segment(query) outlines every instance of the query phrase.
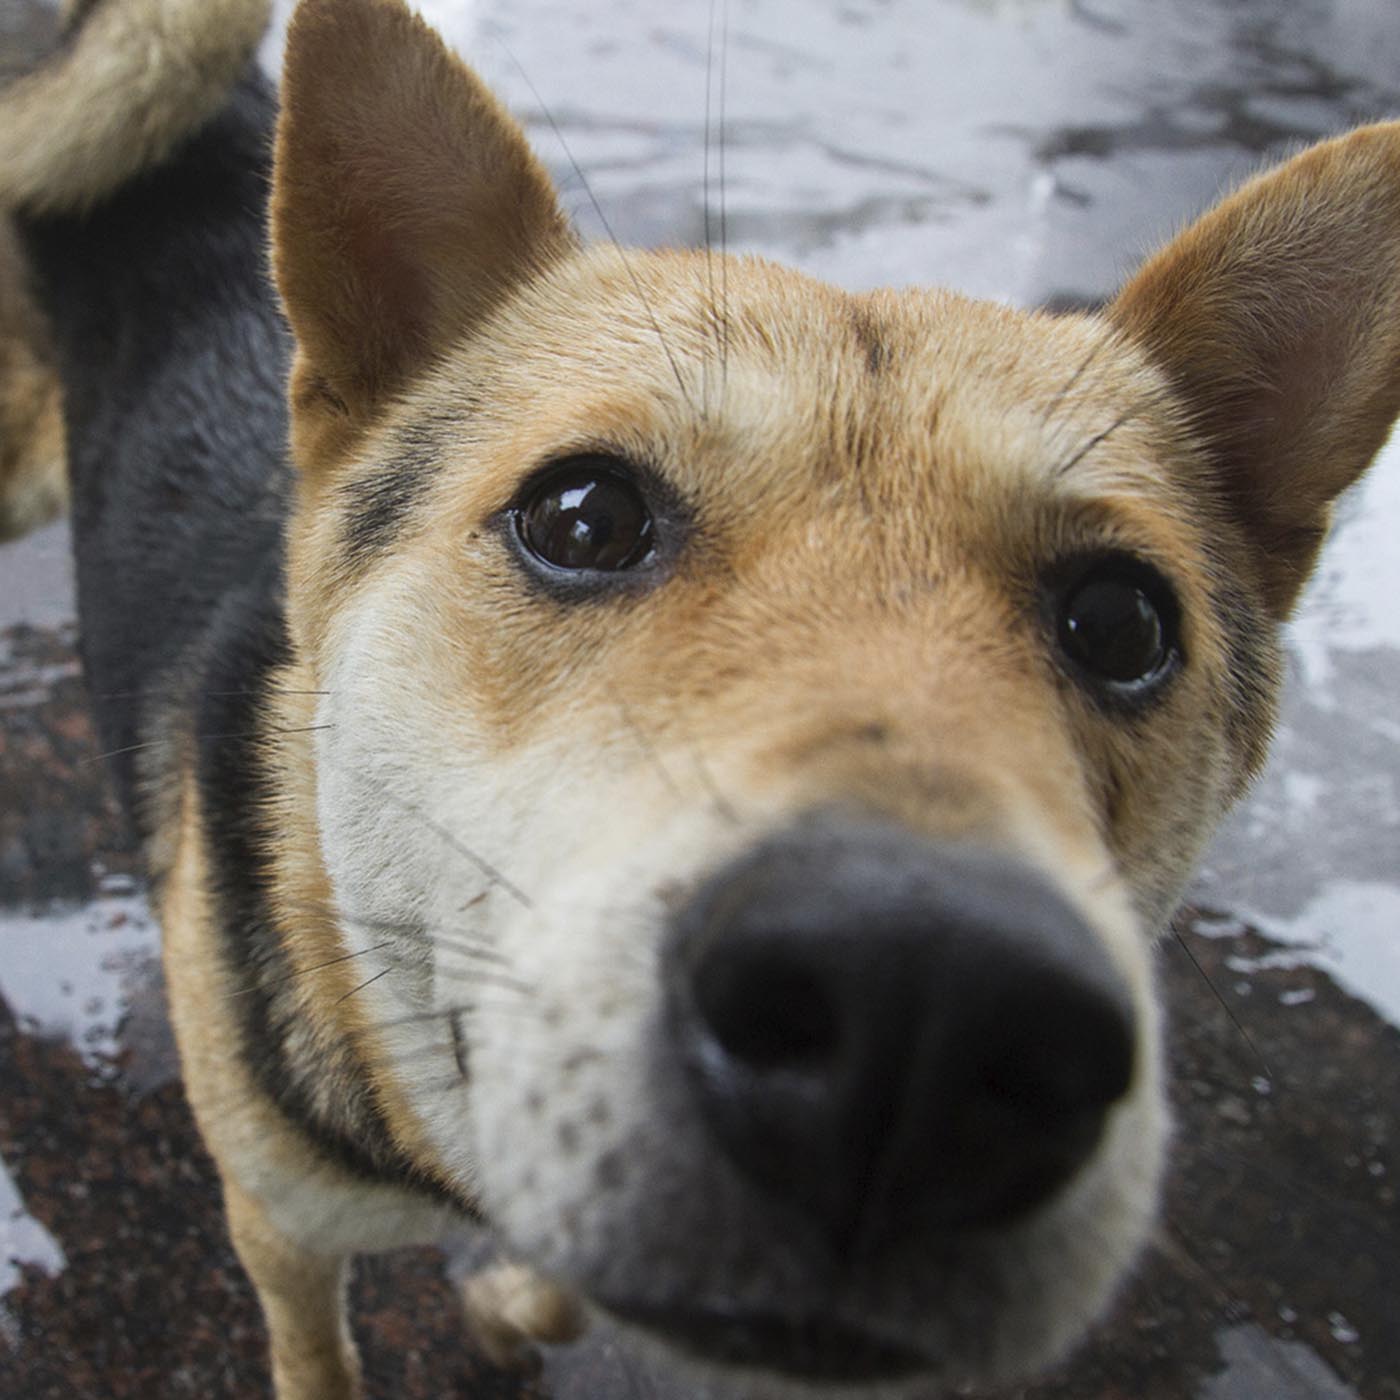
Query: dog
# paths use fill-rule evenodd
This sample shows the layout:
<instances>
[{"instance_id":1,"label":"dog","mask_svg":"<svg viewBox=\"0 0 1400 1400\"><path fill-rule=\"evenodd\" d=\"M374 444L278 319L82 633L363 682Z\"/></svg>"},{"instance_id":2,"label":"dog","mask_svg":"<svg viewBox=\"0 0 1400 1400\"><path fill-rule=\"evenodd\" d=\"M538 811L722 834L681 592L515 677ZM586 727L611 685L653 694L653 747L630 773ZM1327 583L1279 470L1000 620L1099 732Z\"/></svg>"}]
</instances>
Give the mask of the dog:
<instances>
[{"instance_id":1,"label":"dog","mask_svg":"<svg viewBox=\"0 0 1400 1400\"><path fill-rule=\"evenodd\" d=\"M640 1341L740 1394L895 1396L1012 1381L1053 1363L1102 1315L1152 1227L1169 1136L1152 948L1210 831L1262 765L1280 686L1279 637L1325 539L1332 501L1366 469L1400 408L1400 124L1361 128L1251 180L1151 257L1100 314L1028 313L927 289L849 294L759 259L579 246L546 173L497 99L399 0L303 0L291 23L279 105L247 62L267 15L256 0L109 0L75 7L51 55L1 97L0 201L12 210L62 381L85 669L116 782L147 851L185 1086L222 1181L231 1237L262 1302L279 1400L337 1400L360 1393L342 1302L347 1259L487 1221L512 1259L462 1288L477 1342L505 1363L606 1313Z\"/></svg>"}]
</instances>

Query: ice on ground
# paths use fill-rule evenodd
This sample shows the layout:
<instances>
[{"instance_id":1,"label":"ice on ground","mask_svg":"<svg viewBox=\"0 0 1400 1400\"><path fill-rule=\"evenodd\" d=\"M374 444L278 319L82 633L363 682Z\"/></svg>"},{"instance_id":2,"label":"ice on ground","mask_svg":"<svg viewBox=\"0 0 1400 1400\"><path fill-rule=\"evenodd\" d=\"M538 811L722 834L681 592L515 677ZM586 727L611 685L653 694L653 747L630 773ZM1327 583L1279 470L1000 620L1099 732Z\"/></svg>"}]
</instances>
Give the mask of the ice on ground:
<instances>
[{"instance_id":1,"label":"ice on ground","mask_svg":"<svg viewBox=\"0 0 1400 1400\"><path fill-rule=\"evenodd\" d=\"M159 933L145 898L127 881L113 876L105 881L97 899L86 906L35 911L0 909L0 996L8 1005L22 1029L45 1036L62 1036L70 1040L91 1069L106 1073L119 1049L118 1033L129 1006L129 995L147 976L159 953Z\"/></svg>"}]
</instances>

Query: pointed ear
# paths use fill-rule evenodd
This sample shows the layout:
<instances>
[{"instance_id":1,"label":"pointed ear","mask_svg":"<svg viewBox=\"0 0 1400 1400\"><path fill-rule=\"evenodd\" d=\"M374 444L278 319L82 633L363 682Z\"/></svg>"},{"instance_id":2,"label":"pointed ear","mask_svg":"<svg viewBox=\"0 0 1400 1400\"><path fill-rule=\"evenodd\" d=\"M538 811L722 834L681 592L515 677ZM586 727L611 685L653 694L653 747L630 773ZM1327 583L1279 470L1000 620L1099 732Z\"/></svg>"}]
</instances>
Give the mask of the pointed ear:
<instances>
[{"instance_id":1,"label":"pointed ear","mask_svg":"<svg viewBox=\"0 0 1400 1400\"><path fill-rule=\"evenodd\" d=\"M550 179L529 149L521 130L484 86L400 0L301 0L290 27L285 61L272 208L275 273L298 346L292 393L299 460L331 453L455 341L465 336L511 292L575 246Z\"/></svg>"},{"instance_id":2,"label":"pointed ear","mask_svg":"<svg viewBox=\"0 0 1400 1400\"><path fill-rule=\"evenodd\" d=\"M1148 261L1108 309L1108 315L1169 374L1204 445L1221 498L1250 541L1253 566L1272 614L1282 620L1291 611L1327 530L1332 500L1366 469L1400 412L1400 122L1366 128L1312 149L1244 186Z\"/></svg>"}]
</instances>

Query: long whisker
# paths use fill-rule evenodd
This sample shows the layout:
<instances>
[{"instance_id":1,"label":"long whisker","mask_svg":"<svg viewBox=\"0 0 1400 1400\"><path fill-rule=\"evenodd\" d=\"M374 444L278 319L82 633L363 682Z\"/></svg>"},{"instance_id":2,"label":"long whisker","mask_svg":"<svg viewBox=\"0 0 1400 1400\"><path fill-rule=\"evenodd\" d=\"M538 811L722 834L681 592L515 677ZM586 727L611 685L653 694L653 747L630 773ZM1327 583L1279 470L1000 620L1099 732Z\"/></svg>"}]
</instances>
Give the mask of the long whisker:
<instances>
[{"instance_id":1,"label":"long whisker","mask_svg":"<svg viewBox=\"0 0 1400 1400\"><path fill-rule=\"evenodd\" d=\"M692 739L691 746L696 772L709 797L714 810L729 826L738 827L742 825L742 820L737 810L720 789L701 750Z\"/></svg>"},{"instance_id":2,"label":"long whisker","mask_svg":"<svg viewBox=\"0 0 1400 1400\"><path fill-rule=\"evenodd\" d=\"M637 274L627 249L622 245L554 116L522 65L497 31L490 35L506 55L530 91L554 134L609 239L618 252L632 285L666 357L682 395L692 412L697 412L675 357Z\"/></svg>"},{"instance_id":3,"label":"long whisker","mask_svg":"<svg viewBox=\"0 0 1400 1400\"><path fill-rule=\"evenodd\" d=\"M1218 988L1195 955L1179 930L1173 928L1172 932L1177 944L1186 955L1209 988L1212 994L1259 1063L1266 1077L1272 1081L1274 1076L1268 1062Z\"/></svg>"},{"instance_id":4,"label":"long whisker","mask_svg":"<svg viewBox=\"0 0 1400 1400\"><path fill-rule=\"evenodd\" d=\"M415 805L385 790L380 790L377 795L380 800L392 803L418 820L451 849L475 866L488 880L499 887L525 909L533 909L533 901L513 882L491 862L466 845L453 833Z\"/></svg>"},{"instance_id":5,"label":"long whisker","mask_svg":"<svg viewBox=\"0 0 1400 1400\"><path fill-rule=\"evenodd\" d=\"M637 741L638 745L651 763L673 797L680 798L681 790L673 775L665 764L650 738L643 730L629 709L623 702L618 701L618 708L622 718Z\"/></svg>"},{"instance_id":6,"label":"long whisker","mask_svg":"<svg viewBox=\"0 0 1400 1400\"><path fill-rule=\"evenodd\" d=\"M350 998L395 970L392 966L383 969L337 999L333 1006L338 1006Z\"/></svg>"},{"instance_id":7,"label":"long whisker","mask_svg":"<svg viewBox=\"0 0 1400 1400\"><path fill-rule=\"evenodd\" d=\"M227 733L197 734L192 736L197 743L224 742L263 738L273 735L286 736L316 732L332 728L331 723L297 727L270 727L266 729ZM136 743L85 757L79 761L83 764L99 763L117 757L149 749L168 742L165 738Z\"/></svg>"},{"instance_id":8,"label":"long whisker","mask_svg":"<svg viewBox=\"0 0 1400 1400\"><path fill-rule=\"evenodd\" d=\"M505 973L474 968L469 972L455 972L443 968L444 974L473 987L480 986L498 988L516 992L523 996L534 995L537 989L534 985L521 978Z\"/></svg>"},{"instance_id":9,"label":"long whisker","mask_svg":"<svg viewBox=\"0 0 1400 1400\"><path fill-rule=\"evenodd\" d=\"M451 925L427 923L415 920L378 918L345 912L326 902L283 898L280 903L292 910L323 918L372 933L388 933L398 939L426 936L436 945L449 948L461 955L502 966L509 966L511 961L505 953L490 945L470 937L468 931ZM387 940L382 946L388 946L393 940Z\"/></svg>"},{"instance_id":10,"label":"long whisker","mask_svg":"<svg viewBox=\"0 0 1400 1400\"><path fill-rule=\"evenodd\" d=\"M386 941L356 952L343 954L306 968L298 968L286 975L275 979L269 983L258 982L235 990L230 993L230 997L242 997L262 991L269 991L298 979L386 948L391 946L390 941Z\"/></svg>"},{"instance_id":11,"label":"long whisker","mask_svg":"<svg viewBox=\"0 0 1400 1400\"><path fill-rule=\"evenodd\" d=\"M97 693L92 697L97 700L116 700L158 698L169 698L182 699L191 694L206 698L258 698L277 695L294 696L327 696L335 693L329 690L289 688L277 686L260 688L213 689L197 688L188 690L178 687L138 689Z\"/></svg>"},{"instance_id":12,"label":"long whisker","mask_svg":"<svg viewBox=\"0 0 1400 1400\"><path fill-rule=\"evenodd\" d=\"M1106 337L1097 341L1070 377L1053 397L1042 415L1041 428L1046 427L1059 407L1066 399L1092 364L1110 342Z\"/></svg>"},{"instance_id":13,"label":"long whisker","mask_svg":"<svg viewBox=\"0 0 1400 1400\"><path fill-rule=\"evenodd\" d=\"M1053 470L1052 475L1054 479L1061 480L1092 451L1106 440L1121 427L1137 418L1141 412L1140 407L1127 410L1106 428L1089 439L1068 459Z\"/></svg>"},{"instance_id":14,"label":"long whisker","mask_svg":"<svg viewBox=\"0 0 1400 1400\"><path fill-rule=\"evenodd\" d=\"M711 145L717 17L717 0L709 0L703 151L703 222L708 298L707 318L715 334L717 352L722 359L723 347L716 315L716 295L712 222L711 175ZM702 396L704 418L709 414L710 361L707 354L703 363Z\"/></svg>"},{"instance_id":15,"label":"long whisker","mask_svg":"<svg viewBox=\"0 0 1400 1400\"><path fill-rule=\"evenodd\" d=\"M465 1015L488 1007L493 1014L511 1013L540 1015L540 1005L538 1001L519 997L488 1002L478 999L449 1006L423 1010L381 1020L375 1023L378 1029L387 1030L426 1022L448 1015Z\"/></svg>"},{"instance_id":16,"label":"long whisker","mask_svg":"<svg viewBox=\"0 0 1400 1400\"><path fill-rule=\"evenodd\" d=\"M729 0L721 0L722 9L720 60L718 150L719 160L719 189L720 211L719 217L721 258L720 270L722 315L720 408L722 413L727 395L727 373L730 343L730 318L729 313L727 207L726 180L726 138L727 70L729 27Z\"/></svg>"}]
</instances>

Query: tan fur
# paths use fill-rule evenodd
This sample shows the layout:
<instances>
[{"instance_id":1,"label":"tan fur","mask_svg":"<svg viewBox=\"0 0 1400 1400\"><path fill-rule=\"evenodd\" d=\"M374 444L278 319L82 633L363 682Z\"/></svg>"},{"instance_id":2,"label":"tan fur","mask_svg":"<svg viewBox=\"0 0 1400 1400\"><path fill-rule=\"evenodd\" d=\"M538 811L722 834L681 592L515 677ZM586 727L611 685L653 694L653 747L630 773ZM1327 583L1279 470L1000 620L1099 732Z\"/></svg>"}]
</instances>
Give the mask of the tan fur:
<instances>
[{"instance_id":1,"label":"tan fur","mask_svg":"<svg viewBox=\"0 0 1400 1400\"><path fill-rule=\"evenodd\" d=\"M311 238L274 243L278 280L293 304L302 308L292 392L299 438L334 429L332 440L302 449L307 460L344 445L343 430L359 425L455 339L462 324L477 321L509 291L510 281L536 271L573 245L544 168L527 152L506 166L493 167L493 156L514 128L508 114L416 16L400 5L338 5L335 0L303 0L293 18L284 70L284 108L279 128L279 149L295 144L306 158L284 164L274 197L274 222L306 228ZM333 238L345 256L331 269L316 250Z\"/></svg>"},{"instance_id":2,"label":"tan fur","mask_svg":"<svg viewBox=\"0 0 1400 1400\"><path fill-rule=\"evenodd\" d=\"M216 110L232 81L249 58L266 25L271 0L130 0L96 6L54 60L0 91L0 206L43 212L86 207L165 156L181 138Z\"/></svg>"},{"instance_id":3,"label":"tan fur","mask_svg":"<svg viewBox=\"0 0 1400 1400\"><path fill-rule=\"evenodd\" d=\"M26 269L9 221L0 214L0 541L17 537L59 515L67 508L67 488L61 391L45 324L25 285Z\"/></svg>"},{"instance_id":4,"label":"tan fur","mask_svg":"<svg viewBox=\"0 0 1400 1400\"><path fill-rule=\"evenodd\" d=\"M1130 1240L1152 1195L1162 1127L1144 931L1161 926L1210 827L1255 771L1271 721L1277 652L1263 636L1255 694L1233 695L1239 644L1219 610L1211 561L1219 550L1265 616L1286 612L1312 551L1285 558L1284 541L1318 534L1330 498L1358 472L1398 403L1388 352L1349 355L1363 286L1393 265L1400 220L1377 194L1359 222L1376 252L1352 268L1294 230L1300 202L1341 223L1400 140L1395 127L1358 137L1243 192L1147 267L1105 319L1033 317L939 293L845 295L761 262L732 263L721 308L703 257L573 250L542 195L539 169L490 101L394 4L363 3L352 21L324 0L310 0L292 34L275 210L278 275L298 342L293 439L303 490L291 537L291 617L308 687L336 696L315 709L333 732L315 744L323 826L297 825L307 869L356 836L353 810L415 754L425 761L411 799L441 813L429 775L446 770L485 794L448 821L535 892L562 858L663 879L792 813L832 799L879 811L939 838L977 839L1043 868L1090 916L1137 992L1145 1082L1106 1152L1123 1180L1071 1228ZM503 565L492 519L533 464L592 449L654 464L687 499L706 503L706 530L675 576L623 609L551 609ZM1026 580L1046 558L1097 546L1154 557L1180 587L1190 665L1153 723L1126 730L1080 702L1047 668ZM346 573L340 488L378 468L401 424L453 422L453 441L414 533L365 579ZM526 1128L526 1100L496 1118L489 1073L466 1149L424 1157L480 1197L515 1242L566 1273L576 1245L536 1214L594 1209L582 1196L520 1206L489 1163ZM1260 506L1263 460L1222 443L1229 411L1261 417L1310 369L1349 395L1349 452L1340 466L1320 407L1288 428L1297 450ZM552 1042L588 1044L642 988L622 978L583 1022L562 1003L547 1006L548 1035L480 1019L472 1058L509 1084L523 1058L547 1084ZM1059 1321L1023 1319L1007 1353L1032 1351L1088 1319L1102 1284L1058 1235ZM465 1290L477 1334L505 1355L525 1332L503 1276ZM463 931L509 926L500 889L457 873L437 907L474 910ZM365 97L347 59L370 35L419 50L389 66L404 78ZM379 676L395 693L390 768L354 739ZM409 1083L394 1088L393 1055L377 1047L375 1083L396 1124L445 1111ZM308 1014L387 1017L394 1003L377 989L344 1011L335 980L308 985ZM1345 282L1348 334L1324 334L1325 360L1279 360L1279 344L1315 349L1316 314ZM429 126L407 177L360 133L376 118L391 132ZM436 161L454 110L480 143L469 160ZM315 877L343 911L377 889L342 873ZM522 228L503 239L494 200L524 189ZM573 1095L614 1113L605 1081L574 1075ZM1211 375L1191 377L1192 352L1210 340ZM540 774L568 777L541 814ZM696 824L664 815L678 803L708 809ZM1269 293L1290 275L1290 323ZM435 1133L425 1120L404 1137L420 1152ZM442 879L442 852L422 865L423 884ZM983 1364L991 1376L1024 1364L1009 1354ZM531 948L518 964L544 973Z\"/></svg>"},{"instance_id":5,"label":"tan fur","mask_svg":"<svg viewBox=\"0 0 1400 1400\"><path fill-rule=\"evenodd\" d=\"M1332 500L1364 471L1390 432L1400 385L1400 236L1400 152L1395 125L1384 123L1320 145L1244 186L1149 262L1108 311L1111 318L1142 343L1177 384L1235 517L1249 537L1264 593L1276 617L1290 614L1326 534Z\"/></svg>"},{"instance_id":6,"label":"tan fur","mask_svg":"<svg viewBox=\"0 0 1400 1400\"><path fill-rule=\"evenodd\" d=\"M584 1329L584 1315L576 1300L519 1265L507 1264L486 1270L465 1280L462 1291L464 1313L469 1326L488 1358L500 1368L518 1369L528 1364L529 1352L535 1343L563 1343L576 1339Z\"/></svg>"},{"instance_id":7,"label":"tan fur","mask_svg":"<svg viewBox=\"0 0 1400 1400\"><path fill-rule=\"evenodd\" d=\"M163 874L159 911L163 935L163 960L186 1090L205 1141L219 1166L234 1243L259 1292L269 1330L278 1400L342 1400L358 1393L358 1367L343 1318L343 1275L352 1251L325 1222L336 1219L377 1221L382 1245L439 1239L452 1223L442 1215L355 1180L322 1159L267 1099L242 1058L237 1020L239 997L247 992L229 977L211 926L207 857L191 782L181 796L168 840L172 863Z\"/></svg>"}]
</instances>

